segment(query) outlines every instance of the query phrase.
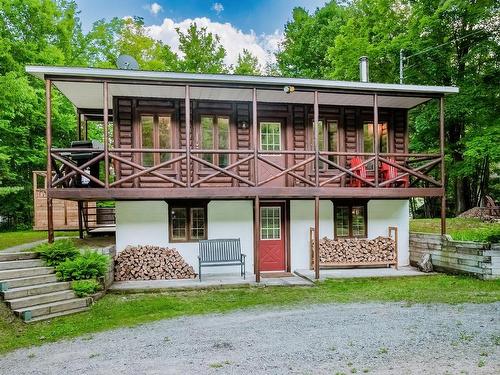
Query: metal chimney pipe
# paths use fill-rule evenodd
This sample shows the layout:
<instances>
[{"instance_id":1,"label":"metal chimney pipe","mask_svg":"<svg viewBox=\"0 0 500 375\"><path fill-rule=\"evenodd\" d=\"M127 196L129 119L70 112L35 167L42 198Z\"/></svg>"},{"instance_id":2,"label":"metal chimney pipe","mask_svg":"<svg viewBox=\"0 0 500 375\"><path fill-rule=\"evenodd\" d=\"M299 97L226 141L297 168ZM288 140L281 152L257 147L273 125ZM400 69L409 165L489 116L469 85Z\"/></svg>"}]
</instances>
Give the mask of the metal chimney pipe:
<instances>
[{"instance_id":1,"label":"metal chimney pipe","mask_svg":"<svg viewBox=\"0 0 500 375\"><path fill-rule=\"evenodd\" d=\"M369 82L369 65L368 58L367 56L363 56L359 58L360 80L362 82Z\"/></svg>"}]
</instances>

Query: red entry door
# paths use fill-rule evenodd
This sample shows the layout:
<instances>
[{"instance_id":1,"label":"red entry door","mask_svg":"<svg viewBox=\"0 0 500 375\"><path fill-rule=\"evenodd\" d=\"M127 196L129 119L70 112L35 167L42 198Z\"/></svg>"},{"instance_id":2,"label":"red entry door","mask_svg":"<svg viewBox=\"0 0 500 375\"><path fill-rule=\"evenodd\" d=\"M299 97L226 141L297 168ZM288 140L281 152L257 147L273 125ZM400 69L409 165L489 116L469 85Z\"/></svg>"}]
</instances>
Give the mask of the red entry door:
<instances>
[{"instance_id":1,"label":"red entry door","mask_svg":"<svg viewBox=\"0 0 500 375\"><path fill-rule=\"evenodd\" d=\"M260 210L260 231L259 254L259 259L260 271L286 271L285 248L285 237L284 214L285 207L284 203L262 203Z\"/></svg>"}]
</instances>

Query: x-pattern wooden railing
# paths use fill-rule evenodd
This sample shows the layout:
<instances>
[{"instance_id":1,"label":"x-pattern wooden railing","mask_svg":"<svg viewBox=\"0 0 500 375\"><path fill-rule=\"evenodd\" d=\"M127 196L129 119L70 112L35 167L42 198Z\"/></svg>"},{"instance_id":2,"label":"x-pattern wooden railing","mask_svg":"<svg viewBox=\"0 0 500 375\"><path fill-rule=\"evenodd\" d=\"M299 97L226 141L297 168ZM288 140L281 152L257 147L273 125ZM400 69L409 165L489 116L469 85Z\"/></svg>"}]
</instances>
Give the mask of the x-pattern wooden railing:
<instances>
[{"instance_id":1,"label":"x-pattern wooden railing","mask_svg":"<svg viewBox=\"0 0 500 375\"><path fill-rule=\"evenodd\" d=\"M200 187L218 177L225 176L252 187L260 187L286 175L310 187L323 187L339 181L360 181L363 187L392 187L395 183L404 179L409 179L409 187L414 187L420 182L441 188L443 183L428 174L443 162L440 154L381 153L377 156L371 153L313 151L303 150L266 151L244 150L206 150L194 149L190 150L191 170L196 163L203 166L205 175L199 175L188 170L183 181L181 170L186 166L182 164L187 158L187 149L167 149L115 148L110 149L108 154L110 165L120 168L121 163L130 167L134 170L131 175L121 176L113 181L103 181L88 172L88 168L104 160L106 154L100 149L74 148L51 150L51 157L54 173L51 183L51 187L75 187L75 177L84 176L98 187L121 187L123 183L129 182L145 176L152 176L169 183L176 187ZM361 169L378 160L379 165L385 164L396 170L396 174L385 180L368 178L360 173ZM129 155L148 154L169 154L169 159L150 166L145 166ZM202 155L223 155L233 155L228 166L220 166L213 162L207 160ZM90 153L90 159L78 166L71 156L75 153ZM259 164L270 166L274 173L261 180L259 179ZM301 155L301 159L288 165L279 163L272 157L278 155L294 160ZM250 167L257 161L256 166L249 168L248 177L240 176L238 167L247 163ZM363 160L359 164L351 166L349 161L353 156ZM313 177L308 173L300 173L305 170L316 171L317 167L320 172ZM321 168L322 164L328 168Z\"/></svg>"}]
</instances>

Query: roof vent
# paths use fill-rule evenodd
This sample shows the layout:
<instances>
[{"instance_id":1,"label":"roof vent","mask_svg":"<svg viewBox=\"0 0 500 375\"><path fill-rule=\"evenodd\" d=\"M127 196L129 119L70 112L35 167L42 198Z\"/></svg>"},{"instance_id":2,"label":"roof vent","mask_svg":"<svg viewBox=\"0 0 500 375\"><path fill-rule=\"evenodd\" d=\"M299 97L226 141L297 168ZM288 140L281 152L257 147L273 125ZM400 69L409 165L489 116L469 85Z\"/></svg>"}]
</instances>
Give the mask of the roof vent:
<instances>
[{"instance_id":1,"label":"roof vent","mask_svg":"<svg viewBox=\"0 0 500 375\"><path fill-rule=\"evenodd\" d=\"M369 65L368 58L367 56L363 56L359 58L360 80L362 82L369 82Z\"/></svg>"}]
</instances>

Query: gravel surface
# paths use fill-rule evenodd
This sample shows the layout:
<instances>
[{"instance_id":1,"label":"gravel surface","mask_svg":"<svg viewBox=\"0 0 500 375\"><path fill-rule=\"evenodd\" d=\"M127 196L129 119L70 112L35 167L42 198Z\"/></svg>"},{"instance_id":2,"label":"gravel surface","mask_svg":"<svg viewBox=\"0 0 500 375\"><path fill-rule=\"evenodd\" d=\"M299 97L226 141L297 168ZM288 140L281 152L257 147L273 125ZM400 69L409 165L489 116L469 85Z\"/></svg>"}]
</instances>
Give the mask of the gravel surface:
<instances>
[{"instance_id":1,"label":"gravel surface","mask_svg":"<svg viewBox=\"0 0 500 375\"><path fill-rule=\"evenodd\" d=\"M190 317L168 320L86 336L76 339L13 352L0 358L0 374L194 374L334 374L338 373L401 374L500 374L500 304L432 305L407 305L399 303L366 303L314 305L301 308L245 310L227 314Z\"/></svg>"}]
</instances>

